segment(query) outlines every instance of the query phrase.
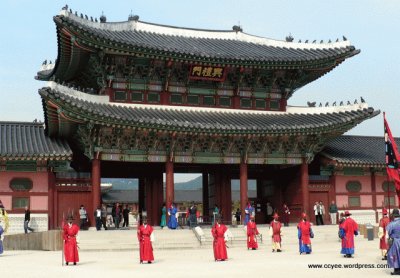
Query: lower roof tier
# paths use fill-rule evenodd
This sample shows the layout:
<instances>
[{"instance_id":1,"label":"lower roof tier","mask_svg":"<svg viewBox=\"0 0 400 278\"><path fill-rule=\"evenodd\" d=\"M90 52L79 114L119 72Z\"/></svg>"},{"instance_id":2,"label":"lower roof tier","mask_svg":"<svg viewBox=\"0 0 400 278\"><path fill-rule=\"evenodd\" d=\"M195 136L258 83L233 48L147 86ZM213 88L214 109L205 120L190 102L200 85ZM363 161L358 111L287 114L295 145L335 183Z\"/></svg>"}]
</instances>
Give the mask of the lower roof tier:
<instances>
[{"instance_id":1,"label":"lower roof tier","mask_svg":"<svg viewBox=\"0 0 400 278\"><path fill-rule=\"evenodd\" d=\"M169 132L179 132L230 135L267 135L272 136L333 133L339 135L349 130L363 121L379 114L380 110L375 110L364 103L353 105L329 107L288 107L287 111L256 111L248 110L171 106L160 106L137 104L110 103L107 96L98 96L86 94L55 83L49 83L49 87L44 87L38 91L42 98L45 111L45 119L49 135L58 136L61 122L83 123L88 122L103 125L111 125L120 127L148 129Z\"/></svg>"}]
</instances>

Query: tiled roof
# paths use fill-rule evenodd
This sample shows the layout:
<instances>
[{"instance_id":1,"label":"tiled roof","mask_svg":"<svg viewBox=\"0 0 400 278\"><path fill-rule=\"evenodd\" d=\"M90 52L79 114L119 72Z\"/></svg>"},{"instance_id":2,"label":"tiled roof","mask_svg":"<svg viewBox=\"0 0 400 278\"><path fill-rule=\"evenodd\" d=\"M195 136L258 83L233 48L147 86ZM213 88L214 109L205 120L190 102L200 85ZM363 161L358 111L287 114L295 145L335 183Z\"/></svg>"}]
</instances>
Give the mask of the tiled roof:
<instances>
[{"instance_id":1,"label":"tiled roof","mask_svg":"<svg viewBox=\"0 0 400 278\"><path fill-rule=\"evenodd\" d=\"M45 135L43 123L21 122L0 122L0 157L15 159L24 158L60 158L64 159L72 157L72 152L67 142L63 140L50 138Z\"/></svg>"},{"instance_id":2,"label":"tiled roof","mask_svg":"<svg viewBox=\"0 0 400 278\"><path fill-rule=\"evenodd\" d=\"M60 15L54 18L59 27L75 28L79 34L83 35L90 44L107 44L110 48L133 47L137 49L149 49L166 55L179 54L181 58L187 57L207 58L227 61L228 60L239 62L250 61L255 63L264 62L308 62L324 60L330 60L338 58L345 59L361 52L347 41L328 43L299 43L274 40L251 35L238 31L220 31L192 29L152 24L139 21L116 22L108 23L93 22L79 17L63 9Z\"/></svg>"},{"instance_id":3,"label":"tiled roof","mask_svg":"<svg viewBox=\"0 0 400 278\"><path fill-rule=\"evenodd\" d=\"M300 113L261 111L188 107L181 107L154 105L134 105L103 102L105 96L91 96L87 94L76 92L61 91L58 87L54 89L47 87L38 90L44 101L49 101L61 108L66 118L74 118L83 122L89 120L99 123L148 128L159 130L172 131L217 133L232 134L263 134L277 135L318 133L325 131L339 130L345 132L359 123L380 113L364 103L356 105L336 107L304 109L304 112ZM86 100L81 96L87 96Z\"/></svg>"},{"instance_id":4,"label":"tiled roof","mask_svg":"<svg viewBox=\"0 0 400 278\"><path fill-rule=\"evenodd\" d=\"M325 148L322 150L321 154L331 159L344 166L358 166L381 167L385 167L385 146L384 137L362 136L340 136L327 143ZM399 146L400 140L399 138L395 140Z\"/></svg>"}]
</instances>

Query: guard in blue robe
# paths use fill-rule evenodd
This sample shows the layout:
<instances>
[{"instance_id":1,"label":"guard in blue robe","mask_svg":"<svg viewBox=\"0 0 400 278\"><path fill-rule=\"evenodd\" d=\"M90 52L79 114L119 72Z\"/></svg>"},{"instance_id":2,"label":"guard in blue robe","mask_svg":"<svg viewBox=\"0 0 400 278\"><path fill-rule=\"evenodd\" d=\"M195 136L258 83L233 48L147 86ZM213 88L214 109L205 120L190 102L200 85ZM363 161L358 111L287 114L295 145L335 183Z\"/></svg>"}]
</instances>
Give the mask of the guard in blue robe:
<instances>
[{"instance_id":1,"label":"guard in blue robe","mask_svg":"<svg viewBox=\"0 0 400 278\"><path fill-rule=\"evenodd\" d=\"M171 204L171 206L168 210L168 214L169 218L168 219L168 228L172 229L176 229L178 225L177 219L176 216L177 212L177 208L173 207L175 206Z\"/></svg>"},{"instance_id":2,"label":"guard in blue robe","mask_svg":"<svg viewBox=\"0 0 400 278\"><path fill-rule=\"evenodd\" d=\"M392 217L394 220L388 224L387 229L387 233L389 238L388 243L389 241L389 248L387 254L387 260L389 267L394 268L394 272L390 273L393 275L400 275L400 216L399 211L398 209L394 209L392 213Z\"/></svg>"},{"instance_id":3,"label":"guard in blue robe","mask_svg":"<svg viewBox=\"0 0 400 278\"><path fill-rule=\"evenodd\" d=\"M252 215L254 216L254 207L251 206L250 202L248 202L246 207L245 210L245 214L244 223L243 221L244 226L247 226L248 221L249 222Z\"/></svg>"},{"instance_id":4,"label":"guard in blue robe","mask_svg":"<svg viewBox=\"0 0 400 278\"><path fill-rule=\"evenodd\" d=\"M2 226L1 225L1 221L0 224L0 254L2 254L4 250L3 249L3 244L4 234L4 230Z\"/></svg>"}]
</instances>

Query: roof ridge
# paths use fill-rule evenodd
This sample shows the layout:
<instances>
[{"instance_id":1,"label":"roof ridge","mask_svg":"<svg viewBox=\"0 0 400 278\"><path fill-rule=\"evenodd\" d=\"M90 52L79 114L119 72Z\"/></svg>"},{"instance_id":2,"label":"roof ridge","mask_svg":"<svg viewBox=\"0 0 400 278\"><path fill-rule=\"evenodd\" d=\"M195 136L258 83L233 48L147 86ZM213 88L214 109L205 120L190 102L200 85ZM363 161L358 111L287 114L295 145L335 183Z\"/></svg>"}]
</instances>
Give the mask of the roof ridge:
<instances>
[{"instance_id":1,"label":"roof ridge","mask_svg":"<svg viewBox=\"0 0 400 278\"><path fill-rule=\"evenodd\" d=\"M44 126L44 122L33 122L17 121L0 121L0 125L36 125L40 127L43 127Z\"/></svg>"}]
</instances>

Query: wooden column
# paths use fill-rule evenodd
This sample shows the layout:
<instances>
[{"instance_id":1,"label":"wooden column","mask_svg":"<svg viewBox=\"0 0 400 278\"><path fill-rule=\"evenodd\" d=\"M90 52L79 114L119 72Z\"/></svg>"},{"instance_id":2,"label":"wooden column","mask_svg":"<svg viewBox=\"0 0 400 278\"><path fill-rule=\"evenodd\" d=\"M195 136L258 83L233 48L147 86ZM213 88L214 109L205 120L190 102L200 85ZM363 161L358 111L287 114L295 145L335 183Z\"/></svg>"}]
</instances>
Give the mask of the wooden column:
<instances>
[{"instance_id":1,"label":"wooden column","mask_svg":"<svg viewBox=\"0 0 400 278\"><path fill-rule=\"evenodd\" d=\"M220 180L221 190L220 192L222 201L221 206L223 213L223 215L224 223L229 224L231 224L232 216L232 196L231 189L230 176L228 173L227 169L223 169L223 171L221 171L221 176Z\"/></svg>"},{"instance_id":2,"label":"wooden column","mask_svg":"<svg viewBox=\"0 0 400 278\"><path fill-rule=\"evenodd\" d=\"M168 159L165 166L166 168L166 203L168 209L173 201L174 203L174 177L173 162Z\"/></svg>"},{"instance_id":3,"label":"wooden column","mask_svg":"<svg viewBox=\"0 0 400 278\"><path fill-rule=\"evenodd\" d=\"M53 197L53 207L52 207L54 215L54 228L57 228L61 226L60 218L58 210L58 193L57 188L54 184L54 189L52 199ZM61 221L63 221L62 219Z\"/></svg>"},{"instance_id":4,"label":"wooden column","mask_svg":"<svg viewBox=\"0 0 400 278\"><path fill-rule=\"evenodd\" d=\"M246 204L248 200L248 170L247 165L246 163L242 161L240 165L240 203L241 215L242 213L241 219L244 219L245 213Z\"/></svg>"},{"instance_id":5,"label":"wooden column","mask_svg":"<svg viewBox=\"0 0 400 278\"><path fill-rule=\"evenodd\" d=\"M56 221L56 215L54 210L54 206L55 200L54 201L55 183L55 176L53 172L49 172L48 175L48 217L49 221L48 226L49 229L53 229L57 227L55 225Z\"/></svg>"},{"instance_id":6,"label":"wooden column","mask_svg":"<svg viewBox=\"0 0 400 278\"><path fill-rule=\"evenodd\" d=\"M310 217L309 212L310 214L309 207L309 195L308 184L309 180L308 171L308 164L307 164L305 159L303 159L303 161L301 165L300 173L301 179L302 199L303 207L304 212Z\"/></svg>"},{"instance_id":7,"label":"wooden column","mask_svg":"<svg viewBox=\"0 0 400 278\"><path fill-rule=\"evenodd\" d=\"M92 205L92 211L89 211L89 216L93 216L95 211L100 205L101 194L100 190L101 178L100 161L97 157L92 160ZM90 222L93 227L95 226L95 221Z\"/></svg>"},{"instance_id":8,"label":"wooden column","mask_svg":"<svg viewBox=\"0 0 400 278\"><path fill-rule=\"evenodd\" d=\"M142 217L142 212L143 210L147 211L146 202L145 203L146 195L145 178L142 176L140 176L139 179L139 209L140 217Z\"/></svg>"},{"instance_id":9,"label":"wooden column","mask_svg":"<svg viewBox=\"0 0 400 278\"><path fill-rule=\"evenodd\" d=\"M204 219L208 219L210 215L210 211L209 196L209 190L208 173L207 171L203 171L202 176L202 191L203 209L203 215Z\"/></svg>"},{"instance_id":10,"label":"wooden column","mask_svg":"<svg viewBox=\"0 0 400 278\"><path fill-rule=\"evenodd\" d=\"M370 169L371 173L371 185L372 201L372 205L374 212L375 210L375 216L377 224L379 220L379 213L377 211L376 194L376 179L375 172L372 168Z\"/></svg>"}]
</instances>

